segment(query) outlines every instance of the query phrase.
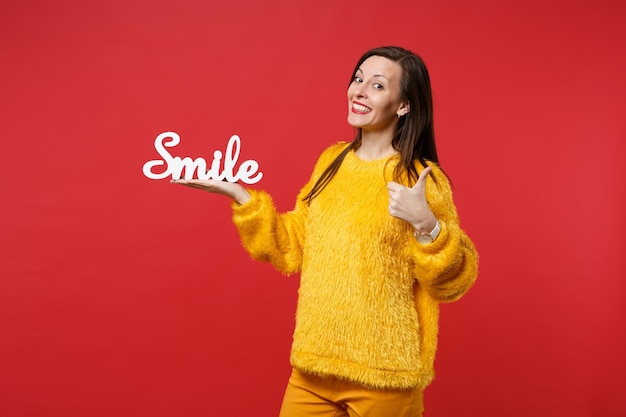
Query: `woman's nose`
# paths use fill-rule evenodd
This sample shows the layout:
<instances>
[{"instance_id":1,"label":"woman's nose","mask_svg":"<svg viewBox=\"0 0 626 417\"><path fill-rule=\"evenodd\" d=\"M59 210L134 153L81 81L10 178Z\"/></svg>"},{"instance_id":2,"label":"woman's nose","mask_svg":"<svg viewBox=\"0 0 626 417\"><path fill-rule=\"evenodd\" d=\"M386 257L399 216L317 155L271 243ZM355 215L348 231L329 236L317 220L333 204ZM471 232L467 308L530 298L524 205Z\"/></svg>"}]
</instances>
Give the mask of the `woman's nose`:
<instances>
[{"instance_id":1,"label":"woman's nose","mask_svg":"<svg viewBox=\"0 0 626 417\"><path fill-rule=\"evenodd\" d=\"M364 97L366 93L365 94L365 90L363 84L355 84L353 90L353 94L358 97Z\"/></svg>"}]
</instances>

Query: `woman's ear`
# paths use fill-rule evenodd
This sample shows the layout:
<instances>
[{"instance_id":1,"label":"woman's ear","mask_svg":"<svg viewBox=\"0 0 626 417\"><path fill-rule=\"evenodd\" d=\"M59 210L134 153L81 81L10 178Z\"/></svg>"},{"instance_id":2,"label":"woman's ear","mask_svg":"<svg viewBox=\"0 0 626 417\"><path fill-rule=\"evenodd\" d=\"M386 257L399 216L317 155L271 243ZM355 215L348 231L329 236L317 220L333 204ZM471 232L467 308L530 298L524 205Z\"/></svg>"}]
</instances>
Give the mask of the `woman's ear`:
<instances>
[{"instance_id":1,"label":"woman's ear","mask_svg":"<svg viewBox=\"0 0 626 417\"><path fill-rule=\"evenodd\" d=\"M410 109L410 107L408 102L403 102L397 111L397 117L399 118L404 116L409 113Z\"/></svg>"}]
</instances>

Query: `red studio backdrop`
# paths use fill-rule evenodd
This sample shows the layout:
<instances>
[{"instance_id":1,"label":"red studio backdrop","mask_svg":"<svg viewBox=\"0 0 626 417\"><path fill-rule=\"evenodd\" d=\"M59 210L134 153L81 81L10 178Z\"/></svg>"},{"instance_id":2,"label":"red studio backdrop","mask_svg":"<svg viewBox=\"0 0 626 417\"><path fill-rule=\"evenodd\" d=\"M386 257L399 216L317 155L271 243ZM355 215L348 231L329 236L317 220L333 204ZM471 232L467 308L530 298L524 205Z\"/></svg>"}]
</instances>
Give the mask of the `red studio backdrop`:
<instances>
[{"instance_id":1,"label":"red studio backdrop","mask_svg":"<svg viewBox=\"0 0 626 417\"><path fill-rule=\"evenodd\" d=\"M159 159L154 142L159 133L174 132L181 136L171 155L212 160L217 149L224 155L231 136L239 135L238 162L256 161L263 178L251 186L269 191L280 210L290 210L320 151L336 141L351 140L345 93L353 65L364 50L396 43L422 55L431 71L435 99L436 129L441 163L452 179L462 224L482 254L478 284L458 303L442 305L440 346L436 363L437 378L425 393L426 417L626 416L625 274L619 268L625 247L625 29L626 7L620 0L518 0L357 2L281 0L197 1L26 1L4 0L0 6L0 115L2 134L0 245L0 417L42 416L276 416L290 369L288 362L299 276L282 277L269 265L252 261L239 244L227 199L169 184L168 179L148 179L143 172L144 163Z\"/></svg>"}]
</instances>

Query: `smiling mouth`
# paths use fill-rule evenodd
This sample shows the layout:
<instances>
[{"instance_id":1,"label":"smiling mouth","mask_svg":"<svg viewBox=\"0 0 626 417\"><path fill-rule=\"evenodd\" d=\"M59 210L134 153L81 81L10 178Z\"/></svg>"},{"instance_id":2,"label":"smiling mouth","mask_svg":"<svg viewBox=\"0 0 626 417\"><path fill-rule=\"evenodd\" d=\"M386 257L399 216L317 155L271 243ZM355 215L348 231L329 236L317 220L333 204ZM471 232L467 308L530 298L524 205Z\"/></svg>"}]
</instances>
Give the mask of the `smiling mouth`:
<instances>
[{"instance_id":1,"label":"smiling mouth","mask_svg":"<svg viewBox=\"0 0 626 417\"><path fill-rule=\"evenodd\" d=\"M352 111L355 113L360 114L366 114L370 112L371 110L372 109L364 105L357 103L353 103L352 107Z\"/></svg>"}]
</instances>

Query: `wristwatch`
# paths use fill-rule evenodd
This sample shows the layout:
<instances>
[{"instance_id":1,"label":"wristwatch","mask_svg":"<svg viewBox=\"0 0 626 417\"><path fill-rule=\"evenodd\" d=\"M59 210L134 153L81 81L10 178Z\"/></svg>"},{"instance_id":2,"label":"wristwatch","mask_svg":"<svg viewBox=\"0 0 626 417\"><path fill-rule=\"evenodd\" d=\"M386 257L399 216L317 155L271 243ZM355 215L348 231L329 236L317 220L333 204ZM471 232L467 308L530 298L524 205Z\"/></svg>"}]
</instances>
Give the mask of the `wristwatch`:
<instances>
[{"instance_id":1,"label":"wristwatch","mask_svg":"<svg viewBox=\"0 0 626 417\"><path fill-rule=\"evenodd\" d=\"M433 243L438 236L440 232L441 228L438 219L433 229L430 233L419 233L415 230L414 235L417 241L421 244L428 244Z\"/></svg>"}]
</instances>

